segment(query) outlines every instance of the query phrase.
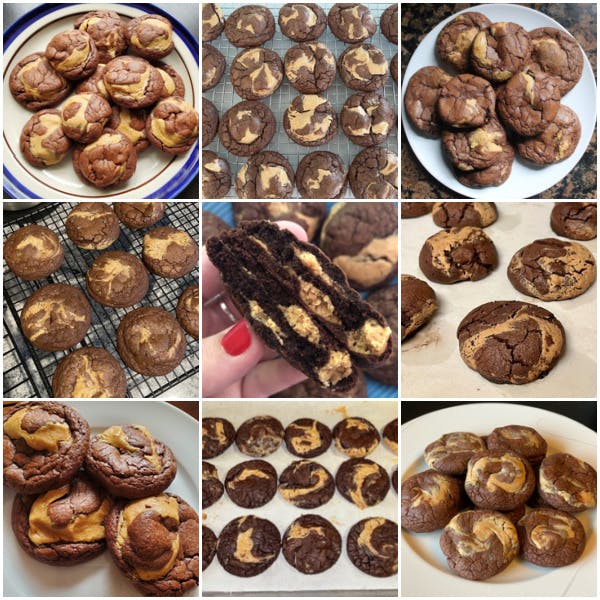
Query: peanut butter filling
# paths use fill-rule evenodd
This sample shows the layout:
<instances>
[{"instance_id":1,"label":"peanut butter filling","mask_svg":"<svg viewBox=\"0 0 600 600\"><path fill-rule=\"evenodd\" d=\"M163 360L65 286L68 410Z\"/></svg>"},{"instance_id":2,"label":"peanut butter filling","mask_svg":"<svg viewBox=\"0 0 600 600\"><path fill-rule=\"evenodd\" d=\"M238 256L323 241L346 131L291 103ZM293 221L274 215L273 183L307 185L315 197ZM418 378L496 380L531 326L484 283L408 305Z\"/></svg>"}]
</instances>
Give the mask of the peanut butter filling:
<instances>
[{"instance_id":1,"label":"peanut butter filling","mask_svg":"<svg viewBox=\"0 0 600 600\"><path fill-rule=\"evenodd\" d=\"M330 356L326 364L317 370L317 376L320 382L326 387L337 384L338 382L351 375L352 371L352 365L349 354L346 351L337 350L330 352Z\"/></svg>"},{"instance_id":2,"label":"peanut butter filling","mask_svg":"<svg viewBox=\"0 0 600 600\"><path fill-rule=\"evenodd\" d=\"M353 488L349 494L353 502L361 509L367 508L368 506L362 494L362 488L366 479L372 475L378 475L380 467L376 464L362 463L356 466L353 471Z\"/></svg>"},{"instance_id":3,"label":"peanut butter filling","mask_svg":"<svg viewBox=\"0 0 600 600\"><path fill-rule=\"evenodd\" d=\"M286 320L295 332L304 337L311 343L318 344L320 340L320 332L313 320L304 309L297 305L292 305L287 307L279 306Z\"/></svg>"},{"instance_id":4,"label":"peanut butter filling","mask_svg":"<svg viewBox=\"0 0 600 600\"><path fill-rule=\"evenodd\" d=\"M370 318L359 328L348 333L347 340L348 346L351 351L362 354L378 356L382 354L386 349L392 332L388 325L383 326L374 319Z\"/></svg>"},{"instance_id":5,"label":"peanut butter filling","mask_svg":"<svg viewBox=\"0 0 600 600\"><path fill-rule=\"evenodd\" d=\"M252 317L270 329L276 337L280 344L282 344L285 337L285 335L278 325L262 308L255 300L250 300L249 303L250 313Z\"/></svg>"},{"instance_id":6,"label":"peanut butter filling","mask_svg":"<svg viewBox=\"0 0 600 600\"><path fill-rule=\"evenodd\" d=\"M192 241L189 235L184 232L179 231L170 233L166 238L160 238L149 235L145 238L144 247L144 254L150 258L160 260L164 258L168 252L171 245L172 244L183 246L191 245Z\"/></svg>"},{"instance_id":7,"label":"peanut butter filling","mask_svg":"<svg viewBox=\"0 0 600 600\"><path fill-rule=\"evenodd\" d=\"M233 555L233 557L243 563L259 564L269 560L275 555L273 553L260 558L255 556L252 551L254 547L254 543L252 539L253 528L250 528L245 531L238 534L236 542L236 549ZM241 525L245 519L243 519L240 524Z\"/></svg>"},{"instance_id":8,"label":"peanut butter filling","mask_svg":"<svg viewBox=\"0 0 600 600\"><path fill-rule=\"evenodd\" d=\"M53 135L58 128L62 126L62 121L60 115L56 114L43 114L38 117L40 123L45 129L44 134L36 134L32 132L30 139L30 148L32 155L40 159L48 166L55 164L61 161L64 155L55 153L52 149L45 146L44 142Z\"/></svg>"},{"instance_id":9,"label":"peanut butter filling","mask_svg":"<svg viewBox=\"0 0 600 600\"><path fill-rule=\"evenodd\" d=\"M49 422L44 424L35 431L31 433L23 429L22 424L23 419L29 410L29 408L24 408L15 412L8 418L4 424L4 433L12 439L23 439L26 444L31 448L38 451L46 451L50 453L55 453L59 451L61 444L70 446L73 442L70 430L68 424L63 422L61 423Z\"/></svg>"},{"instance_id":10,"label":"peanut butter filling","mask_svg":"<svg viewBox=\"0 0 600 600\"><path fill-rule=\"evenodd\" d=\"M129 441L127 434L121 426L112 426L99 434L98 439L120 450L135 453L140 452L141 448L132 445ZM146 427L139 425L132 425L132 427L140 431L147 440L150 446L150 454L144 453L144 457L158 473L162 468L161 460L156 448L155 440Z\"/></svg>"}]
</instances>

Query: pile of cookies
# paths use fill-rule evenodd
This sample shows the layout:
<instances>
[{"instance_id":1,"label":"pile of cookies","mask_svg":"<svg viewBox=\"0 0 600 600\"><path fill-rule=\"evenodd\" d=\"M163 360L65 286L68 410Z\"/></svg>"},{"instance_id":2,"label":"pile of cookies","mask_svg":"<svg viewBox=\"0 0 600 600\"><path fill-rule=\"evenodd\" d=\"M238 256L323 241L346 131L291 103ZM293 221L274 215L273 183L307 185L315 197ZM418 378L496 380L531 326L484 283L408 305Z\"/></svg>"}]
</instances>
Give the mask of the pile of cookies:
<instances>
[{"instance_id":1,"label":"pile of cookies","mask_svg":"<svg viewBox=\"0 0 600 600\"><path fill-rule=\"evenodd\" d=\"M208 508L219 500L225 491L231 501L242 508L253 509L267 504L275 495L278 489L282 499L301 509L315 509L329 502L337 489L344 498L361 509L375 506L385 499L390 487L390 479L385 469L367 457L380 444L380 435L376 427L366 419L359 417L348 417L337 423L333 430L315 419L303 418L295 420L284 429L279 420L267 415L247 419L236 431L230 422L223 418L202 418L202 509ZM342 538L335 525L319 515L312 513L297 518L286 530L282 539L276 526L268 520L251 514L237 518L228 523L217 537L210 528L203 525L202 540L203 571L209 566L215 554L224 569L235 576L248 577L262 573L274 563L281 550L288 563L303 574L321 573L332 567L341 555ZM350 528L347 539L347 554L353 564L362 571L377 578L397 574L397 524L382 517L370 517L359 521ZM225 486L219 479L217 468L203 459L218 457L235 441L239 451L254 458L232 467L225 477ZM341 464L334 479L327 469L311 459L328 452L332 439L338 451L350 458ZM280 473L278 486L277 472L271 464L261 459L277 451L283 440L290 453L299 458ZM383 439L390 451L397 455L398 423L396 418L382 429ZM397 468L392 475L392 483L397 493ZM248 550L240 553L242 545Z\"/></svg>"},{"instance_id":2,"label":"pile of cookies","mask_svg":"<svg viewBox=\"0 0 600 600\"><path fill-rule=\"evenodd\" d=\"M61 163L73 145L72 159L74 170L84 182L102 188L121 185L133 175L137 162L137 155L151 145L168 154L180 154L189 150L198 139L199 121L197 111L184 100L185 91L183 80L171 66L160 61L174 49L172 23L159 14L145 14L125 22L115 11L99 10L89 12L77 18L73 29L58 33L50 41L44 51L25 56L12 70L9 79L9 88L16 101L34 114L24 125L20 139L20 151L31 165L42 168ZM51 108L63 102L61 110Z\"/></svg>"},{"instance_id":3,"label":"pile of cookies","mask_svg":"<svg viewBox=\"0 0 600 600\"><path fill-rule=\"evenodd\" d=\"M562 30L550 27L540 28L527 32L520 25L510 22L491 23L485 15L477 12L463 12L441 30L436 43L436 51L439 59L459 73L453 77L439 67L431 66L418 70L409 80L404 100L406 111L414 127L425 135L442 138L443 149L461 184L476 188L500 185L507 180L511 172L515 147L520 157L539 166L566 160L575 150L582 134L578 115L560 101L581 78L583 63L582 51L574 38Z\"/></svg>"},{"instance_id":4,"label":"pile of cookies","mask_svg":"<svg viewBox=\"0 0 600 600\"><path fill-rule=\"evenodd\" d=\"M199 245L187 232L170 226L159 226L149 230L144 234L142 258L121 250L111 250L98 253L85 274L86 290L95 302L114 309L130 307L142 301L148 292L150 283L148 271L159 277L179 279L198 267ZM154 306L144 306L131 310L122 318L116 331L116 346L122 361L132 370L146 376L166 375L178 366L186 353L186 332L197 340L199 336L199 288L197 284L182 289L174 316L165 309ZM92 308L85 294L77 287L64 283L47 283L42 285L26 299L20 317L23 334L32 345L45 352L66 351L84 340L92 321ZM155 225L165 215L165 202L115 202L114 209L102 202L82 202L72 209L64 223L66 234L72 243L85 250L107 250L121 235L120 223L134 231ZM53 397L124 397L127 392L127 378L120 362L104 348L87 345L69 353L60 361L52 378ZM4 258L11 271L17 276L28 281L38 281L49 277L62 267L65 257L65 251L58 235L48 227L34 224L21 227L8 236L4 244Z\"/></svg>"},{"instance_id":5,"label":"pile of cookies","mask_svg":"<svg viewBox=\"0 0 600 600\"><path fill-rule=\"evenodd\" d=\"M586 536L584 525L572 514L595 508L597 494L596 471L591 465L567 453L547 454L547 442L535 429L520 424L495 428L488 436L481 437L470 432L454 432L445 434L425 448L424 459L430 469L411 476L402 483L401 497L402 527L409 532L429 532L443 529L439 542L450 569L461 577L472 580L485 580L502 571L519 555L526 561L545 567L561 567L575 562L585 550Z\"/></svg>"},{"instance_id":6,"label":"pile of cookies","mask_svg":"<svg viewBox=\"0 0 600 600\"><path fill-rule=\"evenodd\" d=\"M41 562L56 566L77 565L102 554L107 546L116 566L146 596L178 596L198 586L199 518L194 509L182 498L166 491L178 472L176 459L169 447L153 437L146 427L139 425L113 425L91 438L89 423L74 408L55 402L21 402L5 409L3 419L4 462L3 467L3 484L17 492L12 507L12 528L18 543L28 555Z\"/></svg>"},{"instance_id":7,"label":"pile of cookies","mask_svg":"<svg viewBox=\"0 0 600 600\"><path fill-rule=\"evenodd\" d=\"M209 99L202 99L203 127L203 147L211 143L218 132L221 144L234 156L250 157L237 173L234 190L239 198L256 199L291 198L295 187L302 198L344 198L348 182L356 198L377 199L398 198L397 154L381 146L396 126L396 110L380 92L389 77L388 63L381 49L366 41L375 34L378 26L367 5L353 3L333 5L328 14L318 4L285 4L279 11L278 22L282 34L298 44L288 49L283 60L272 50L262 46L275 35L275 20L270 8L252 5L237 8L226 20L217 4L203 4L202 90L215 88L225 72L226 62L222 53L208 42L217 39L223 31L231 45L244 49L234 58L229 71L232 87L245 100L234 105L221 115ZM338 117L335 109L324 93L336 80L336 57L325 44L316 40L326 31L327 24L335 36L348 45L337 59L337 69L345 85L358 92L348 97L340 113L341 128L350 141L365 148L355 156L348 170L339 155L328 151L310 152L302 158L295 173L288 159L275 150L264 150L274 137L278 125L271 109L262 101L278 91L285 75L290 83L301 94L294 98L284 112L282 125L291 141L309 149L326 144L337 135ZM203 151L202 166L203 198L223 198L231 188L231 169L226 159L209 150ZM383 12L380 22L381 31L392 44L398 44L398 6L394 3ZM397 82L397 53L391 64L392 75Z\"/></svg>"}]
</instances>

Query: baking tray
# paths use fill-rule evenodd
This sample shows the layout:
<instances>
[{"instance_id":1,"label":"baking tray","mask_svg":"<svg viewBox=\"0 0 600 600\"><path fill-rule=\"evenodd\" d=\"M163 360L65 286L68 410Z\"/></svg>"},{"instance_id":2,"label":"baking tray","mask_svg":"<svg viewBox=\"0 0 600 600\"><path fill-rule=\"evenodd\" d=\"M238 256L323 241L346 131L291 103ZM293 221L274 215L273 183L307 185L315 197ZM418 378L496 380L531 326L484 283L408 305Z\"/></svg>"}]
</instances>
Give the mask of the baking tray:
<instances>
[{"instance_id":1,"label":"baking tray","mask_svg":"<svg viewBox=\"0 0 600 600\"><path fill-rule=\"evenodd\" d=\"M344 103L349 96L359 92L347 88L337 72L335 82L324 92L320 93L331 102L338 116L338 133L326 144L315 147L305 147L295 143L287 135L283 127L283 114L294 98L300 94L289 82L285 76L281 85L275 93L261 100L273 111L277 124L276 132L272 140L264 150L275 150L287 157L295 173L299 162L308 152L319 151L328 151L339 154L348 169L353 158L364 148L351 142L339 128L339 114ZM237 95L230 81L229 70L235 56L244 49L231 45L224 32L216 39L209 43L218 49L225 57L227 66L225 72L218 85L203 93L203 97L211 101L217 109L220 116L232 106L244 100ZM398 53L398 46L393 44L381 33L380 22L381 15L390 4L386 3L366 3L377 24L377 31L372 37L366 40L382 50L389 64L394 55ZM274 50L283 61L286 51L291 47L298 44L281 33L278 23L279 10L285 3L267 3L266 5L273 13L276 29L272 39L264 43L262 47ZM240 167L245 164L249 157L239 157L229 153L221 143L218 136L204 149L213 151L227 160L231 168L232 186L226 198L237 198L234 187L235 178ZM325 31L316 41L323 43L331 50L337 60L341 54L349 45L335 37L328 26ZM379 90L398 112L398 87L390 75L384 87ZM385 142L380 145L392 150L398 155L398 130L397 125ZM228 17L240 4L219 4L224 16ZM327 15L333 3L320 4ZM354 198L349 186L345 198ZM299 198L298 191L294 189L293 198Z\"/></svg>"},{"instance_id":2,"label":"baking tray","mask_svg":"<svg viewBox=\"0 0 600 600\"><path fill-rule=\"evenodd\" d=\"M483 230L493 241L499 254L499 266L483 280L445 285L431 282L420 271L418 259L420 250L427 237L441 230L434 224L430 213L419 218L401 219L401 273L414 275L427 282L436 291L439 307L431 322L401 345L401 394L403 398L419 397L448 398L541 398L556 397L589 398L597 396L596 340L597 336L597 288L595 283L582 296L564 301L545 302L518 292L509 281L506 274L507 265L516 251L536 239L557 237L550 227L550 216L554 202L496 202L499 220ZM524 385L494 384L466 366L459 354L456 330L459 323L468 312L480 304L497 300L519 300L538 305L552 312L563 324L566 334L566 349L559 361L546 377ZM596 256L596 240L580 242Z\"/></svg>"},{"instance_id":3,"label":"baking tray","mask_svg":"<svg viewBox=\"0 0 600 600\"><path fill-rule=\"evenodd\" d=\"M209 527L217 536L226 524L239 516L253 514L273 522L282 535L291 522L302 514L319 514L333 523L342 536L342 553L334 566L321 574L305 575L293 568L281 554L265 572L255 577L241 578L231 575L224 570L216 557L202 575L202 596L235 595L241 593L291 595L298 593L315 595L376 595L397 596L398 576L380 578L368 576L353 565L346 553L346 537L352 525L364 518L381 516L398 523L398 496L391 486L386 498L378 505L362 510L346 500L337 491L328 503L314 510L300 509L283 500L278 493L264 506L253 509L244 509L233 503L225 492L218 502L203 511L203 524ZM237 428L246 420L254 416L267 414L279 419L285 428L293 420L304 417L315 418L332 429L338 421L349 416L361 416L370 420L380 433L385 425L398 416L398 404L394 401L308 401L271 401L202 401L202 417L225 417ZM229 469L251 457L240 452L234 444L221 455L208 461L217 467L222 482ZM381 465L390 475L397 466L398 458L382 442L368 458ZM340 453L333 444L327 452L313 459L327 468L334 477L339 465L349 457ZM278 475L292 462L300 459L287 451L283 443L277 451L264 459L275 467Z\"/></svg>"},{"instance_id":4,"label":"baking tray","mask_svg":"<svg viewBox=\"0 0 600 600\"><path fill-rule=\"evenodd\" d=\"M79 288L86 294L85 273L100 252L83 250L74 245L66 236L64 225L68 214L77 203L42 202L36 208L15 212L3 211L3 240L20 227L33 223L49 227L59 236L65 251L65 259L61 268L46 279L35 281L26 281L14 275L5 263L3 275L4 302L3 391L6 398L52 397L51 381L58 362L73 349L86 346L101 346L118 358L115 333L120 321L127 312L140 306L159 306L173 313L180 295L185 288L198 282L198 268L182 278L172 279L150 275L150 288L142 302L131 307L116 309L104 306L89 298L92 311L92 321L84 340L69 351L55 352L44 352L31 345L22 334L20 326L20 313L26 300L35 290L49 283L67 283ZM198 375L199 343L186 333L186 353L180 365L166 376L146 377L124 366L128 384L127 397L157 397L188 378ZM197 202L168 202L165 215L155 226L168 225L185 230L198 242L199 207ZM133 230L121 225L121 237L108 249L127 251L141 257L143 238L146 230Z\"/></svg>"}]
</instances>

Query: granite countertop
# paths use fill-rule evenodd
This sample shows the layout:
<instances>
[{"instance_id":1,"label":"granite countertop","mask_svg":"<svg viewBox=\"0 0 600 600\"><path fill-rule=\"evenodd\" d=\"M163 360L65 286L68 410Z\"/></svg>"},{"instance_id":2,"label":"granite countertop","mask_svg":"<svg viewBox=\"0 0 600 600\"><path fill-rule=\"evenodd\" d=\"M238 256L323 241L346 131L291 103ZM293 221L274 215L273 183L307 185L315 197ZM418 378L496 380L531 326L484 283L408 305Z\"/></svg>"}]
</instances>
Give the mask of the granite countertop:
<instances>
[{"instance_id":1,"label":"granite countertop","mask_svg":"<svg viewBox=\"0 0 600 600\"><path fill-rule=\"evenodd\" d=\"M401 4L402 39L401 74L402 79L411 56L420 42L433 27L452 14L477 4ZM596 74L597 56L596 36L597 32L597 10L596 3L588 4L521 4L550 16L566 28L578 41L590 61L594 74ZM463 197L441 184L426 171L418 161L409 145L404 131L402 131L401 146L401 199L454 199ZM566 199L597 198L597 128L595 128L588 147L580 161L569 175L549 189L534 197L547 199L562 198Z\"/></svg>"}]
</instances>

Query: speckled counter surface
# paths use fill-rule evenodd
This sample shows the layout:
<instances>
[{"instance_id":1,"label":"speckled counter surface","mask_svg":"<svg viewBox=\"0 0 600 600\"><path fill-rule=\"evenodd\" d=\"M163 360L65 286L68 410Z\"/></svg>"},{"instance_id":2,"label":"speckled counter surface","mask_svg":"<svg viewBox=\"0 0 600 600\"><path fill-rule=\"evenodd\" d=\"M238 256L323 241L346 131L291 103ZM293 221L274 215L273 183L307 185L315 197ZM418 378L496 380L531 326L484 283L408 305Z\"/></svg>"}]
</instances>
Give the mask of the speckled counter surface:
<instances>
[{"instance_id":1,"label":"speckled counter surface","mask_svg":"<svg viewBox=\"0 0 600 600\"><path fill-rule=\"evenodd\" d=\"M477 4L423 4L401 3L401 77L403 81L406 68L413 53L421 41L433 27L449 16L463 9ZM597 3L583 4L560 4L521 4L547 15L559 22L575 37L588 57L595 75L597 66ZM573 171L557 184L534 197L552 199L597 198L597 128L596 128L584 155ZM428 199L463 198L441 184L425 170L414 155L402 130L401 147L401 197L405 199Z\"/></svg>"}]
</instances>

